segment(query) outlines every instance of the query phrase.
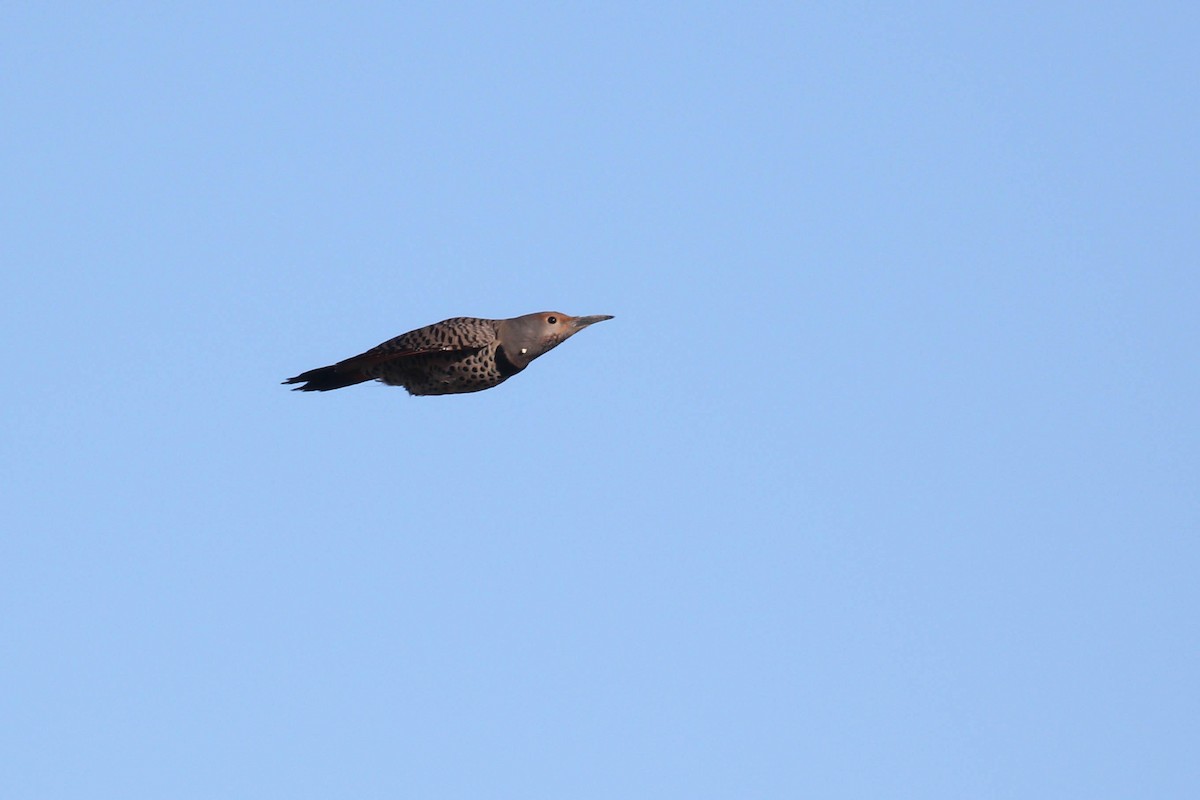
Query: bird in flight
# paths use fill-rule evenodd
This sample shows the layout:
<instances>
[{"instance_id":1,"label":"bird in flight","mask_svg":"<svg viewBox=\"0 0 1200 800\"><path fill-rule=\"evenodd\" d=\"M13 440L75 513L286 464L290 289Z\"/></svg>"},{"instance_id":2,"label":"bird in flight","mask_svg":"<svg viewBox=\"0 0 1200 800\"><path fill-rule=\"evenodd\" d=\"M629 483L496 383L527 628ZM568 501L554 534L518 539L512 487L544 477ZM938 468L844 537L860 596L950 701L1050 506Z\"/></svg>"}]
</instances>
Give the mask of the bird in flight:
<instances>
[{"instance_id":1,"label":"bird in flight","mask_svg":"<svg viewBox=\"0 0 1200 800\"><path fill-rule=\"evenodd\" d=\"M283 384L303 384L295 387L296 391L328 391L372 380L406 388L411 395L436 395L475 392L496 386L523 370L534 360L589 325L613 318L608 315L574 317L556 312L540 312L508 319L452 318L402 334L358 355L330 365L310 370L285 380Z\"/></svg>"}]
</instances>

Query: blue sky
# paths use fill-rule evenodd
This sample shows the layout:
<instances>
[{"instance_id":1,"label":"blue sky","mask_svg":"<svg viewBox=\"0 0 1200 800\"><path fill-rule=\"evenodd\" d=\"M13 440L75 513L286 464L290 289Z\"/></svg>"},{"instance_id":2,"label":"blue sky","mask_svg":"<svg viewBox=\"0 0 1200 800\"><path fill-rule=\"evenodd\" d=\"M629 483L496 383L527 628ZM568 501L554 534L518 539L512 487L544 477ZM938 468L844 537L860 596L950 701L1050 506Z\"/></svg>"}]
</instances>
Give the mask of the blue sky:
<instances>
[{"instance_id":1,"label":"blue sky","mask_svg":"<svg viewBox=\"0 0 1200 800\"><path fill-rule=\"evenodd\" d=\"M0 794L7 798L780 797L1186 797L1200 792L1200 631L1197 626L1200 289L1200 12L1187 3L849 4L26 4L0 12L0 280L7 359L0 381L6 531L0 538ZM278 381L451 315L502 317L544 310L611 315L494 391L420 399L375 383L320 395L292 394Z\"/></svg>"}]
</instances>

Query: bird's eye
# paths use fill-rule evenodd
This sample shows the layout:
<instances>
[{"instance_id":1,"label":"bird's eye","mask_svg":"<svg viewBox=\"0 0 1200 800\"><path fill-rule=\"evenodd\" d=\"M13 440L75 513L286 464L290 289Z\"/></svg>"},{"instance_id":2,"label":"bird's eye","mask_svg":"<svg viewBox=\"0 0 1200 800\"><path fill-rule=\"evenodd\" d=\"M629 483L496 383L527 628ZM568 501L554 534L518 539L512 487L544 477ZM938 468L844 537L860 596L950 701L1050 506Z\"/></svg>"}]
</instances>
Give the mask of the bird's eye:
<instances>
[{"instance_id":1,"label":"bird's eye","mask_svg":"<svg viewBox=\"0 0 1200 800\"><path fill-rule=\"evenodd\" d=\"M547 322L552 325L557 323L557 321L558 321L556 316L550 316L547 318Z\"/></svg>"}]
</instances>

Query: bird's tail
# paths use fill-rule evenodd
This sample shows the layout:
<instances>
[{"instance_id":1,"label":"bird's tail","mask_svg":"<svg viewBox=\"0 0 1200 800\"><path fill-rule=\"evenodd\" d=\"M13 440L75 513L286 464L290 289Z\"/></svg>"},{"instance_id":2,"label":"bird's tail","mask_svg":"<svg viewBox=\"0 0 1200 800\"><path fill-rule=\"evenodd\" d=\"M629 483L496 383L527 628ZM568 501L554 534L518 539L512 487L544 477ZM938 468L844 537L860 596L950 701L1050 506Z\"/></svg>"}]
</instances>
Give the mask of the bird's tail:
<instances>
[{"instance_id":1,"label":"bird's tail","mask_svg":"<svg viewBox=\"0 0 1200 800\"><path fill-rule=\"evenodd\" d=\"M294 391L328 391L353 385L370 380L372 376L366 374L359 368L354 367L344 363L322 367L307 371L283 381L283 384L303 383L304 385L295 387Z\"/></svg>"}]
</instances>

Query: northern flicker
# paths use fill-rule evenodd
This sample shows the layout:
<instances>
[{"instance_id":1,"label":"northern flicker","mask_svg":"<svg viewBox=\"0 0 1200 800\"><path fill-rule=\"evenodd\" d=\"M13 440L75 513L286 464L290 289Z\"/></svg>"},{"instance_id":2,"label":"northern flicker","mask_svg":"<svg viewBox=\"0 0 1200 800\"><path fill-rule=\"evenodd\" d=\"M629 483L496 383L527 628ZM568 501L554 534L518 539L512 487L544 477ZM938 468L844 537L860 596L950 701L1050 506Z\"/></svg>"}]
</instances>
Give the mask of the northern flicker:
<instances>
[{"instance_id":1,"label":"northern flicker","mask_svg":"<svg viewBox=\"0 0 1200 800\"><path fill-rule=\"evenodd\" d=\"M573 317L556 312L541 312L503 320L462 317L452 318L402 334L354 357L289 378L283 384L303 383L296 391L327 391L371 380L405 387L411 395L434 395L476 392L496 386L524 369L534 360L589 325L613 318L607 315Z\"/></svg>"}]
</instances>

